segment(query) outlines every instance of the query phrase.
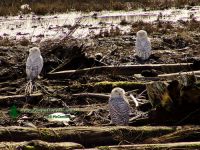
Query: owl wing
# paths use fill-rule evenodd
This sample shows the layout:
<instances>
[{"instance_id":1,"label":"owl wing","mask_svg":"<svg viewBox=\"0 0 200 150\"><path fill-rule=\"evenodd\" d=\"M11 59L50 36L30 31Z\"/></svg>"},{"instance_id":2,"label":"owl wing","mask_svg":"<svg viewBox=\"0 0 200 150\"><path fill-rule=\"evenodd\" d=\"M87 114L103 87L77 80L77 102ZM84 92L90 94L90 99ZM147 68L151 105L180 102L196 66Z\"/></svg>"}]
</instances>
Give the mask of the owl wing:
<instances>
[{"instance_id":1,"label":"owl wing","mask_svg":"<svg viewBox=\"0 0 200 150\"><path fill-rule=\"evenodd\" d=\"M136 38L136 44L135 42L136 52L141 51L143 50L140 39Z\"/></svg>"},{"instance_id":2,"label":"owl wing","mask_svg":"<svg viewBox=\"0 0 200 150\"><path fill-rule=\"evenodd\" d=\"M43 67L43 59L41 55L40 57L36 59L36 65L38 68L38 76L41 72Z\"/></svg>"},{"instance_id":3,"label":"owl wing","mask_svg":"<svg viewBox=\"0 0 200 150\"><path fill-rule=\"evenodd\" d=\"M31 70L32 62L30 56L27 58L26 65L26 70L27 78L30 79L31 72L32 68Z\"/></svg>"},{"instance_id":4,"label":"owl wing","mask_svg":"<svg viewBox=\"0 0 200 150\"><path fill-rule=\"evenodd\" d=\"M145 51L151 51L151 42L149 38L148 37L145 45Z\"/></svg>"},{"instance_id":5,"label":"owl wing","mask_svg":"<svg viewBox=\"0 0 200 150\"><path fill-rule=\"evenodd\" d=\"M26 65L26 70L27 78L32 80L38 77L38 76L41 72L43 67L43 59L41 55L40 57L34 58L36 59L31 59L31 57L28 57Z\"/></svg>"},{"instance_id":6,"label":"owl wing","mask_svg":"<svg viewBox=\"0 0 200 150\"><path fill-rule=\"evenodd\" d=\"M129 114L130 110L129 103L128 105L127 101L125 101L123 97L116 98L112 98L112 96L109 101L109 107L111 118L112 121L113 119L115 123L117 122L119 124L127 124L129 119Z\"/></svg>"}]
</instances>

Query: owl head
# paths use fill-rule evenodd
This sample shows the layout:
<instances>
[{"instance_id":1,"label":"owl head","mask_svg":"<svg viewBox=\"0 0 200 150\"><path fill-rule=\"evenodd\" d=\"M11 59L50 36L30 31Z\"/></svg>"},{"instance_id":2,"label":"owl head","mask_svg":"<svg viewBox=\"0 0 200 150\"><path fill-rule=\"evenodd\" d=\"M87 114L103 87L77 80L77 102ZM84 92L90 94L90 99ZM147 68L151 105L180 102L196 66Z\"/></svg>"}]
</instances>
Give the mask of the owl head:
<instances>
[{"instance_id":1,"label":"owl head","mask_svg":"<svg viewBox=\"0 0 200 150\"><path fill-rule=\"evenodd\" d=\"M144 30L139 30L136 35L137 35L137 38L147 38L147 32Z\"/></svg>"},{"instance_id":2,"label":"owl head","mask_svg":"<svg viewBox=\"0 0 200 150\"><path fill-rule=\"evenodd\" d=\"M29 55L36 54L36 55L40 55L40 49L38 47L34 47L30 49L29 50Z\"/></svg>"},{"instance_id":3,"label":"owl head","mask_svg":"<svg viewBox=\"0 0 200 150\"><path fill-rule=\"evenodd\" d=\"M111 92L111 97L124 97L125 93L124 89L118 87L114 88Z\"/></svg>"}]
</instances>

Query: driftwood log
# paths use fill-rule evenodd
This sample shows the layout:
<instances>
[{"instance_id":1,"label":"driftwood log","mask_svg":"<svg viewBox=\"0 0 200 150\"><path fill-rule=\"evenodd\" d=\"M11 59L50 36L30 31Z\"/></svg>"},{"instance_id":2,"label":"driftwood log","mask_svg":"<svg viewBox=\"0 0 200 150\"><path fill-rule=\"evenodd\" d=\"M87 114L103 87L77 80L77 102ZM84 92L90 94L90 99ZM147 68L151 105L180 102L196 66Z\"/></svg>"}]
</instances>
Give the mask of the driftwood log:
<instances>
[{"instance_id":1,"label":"driftwood log","mask_svg":"<svg viewBox=\"0 0 200 150\"><path fill-rule=\"evenodd\" d=\"M158 82L153 82L150 84L148 84L146 85L147 89L148 96L150 101L154 107L158 107L156 106L160 105L166 109L171 109L169 108L168 108L172 102L172 100L170 96L169 97L169 92L167 88L168 84L168 83L160 81L156 81Z\"/></svg>"},{"instance_id":2,"label":"driftwood log","mask_svg":"<svg viewBox=\"0 0 200 150\"><path fill-rule=\"evenodd\" d=\"M88 68L76 70L68 70L50 73L48 75L49 78L54 79L59 78L64 78L79 77L83 75L89 75L102 74L121 75L130 75L139 74L144 70L149 70L153 69L164 73L173 73L183 71L187 71L191 70L190 65L193 65L190 63L184 63L180 64L154 64L136 65L117 66L105 66Z\"/></svg>"},{"instance_id":3,"label":"driftwood log","mask_svg":"<svg viewBox=\"0 0 200 150\"><path fill-rule=\"evenodd\" d=\"M0 149L9 150L23 149L26 150L51 150L55 149L56 150L56 149L61 150L68 150L81 149L85 148L83 146L77 143L69 142L60 142L50 143L39 140L31 140L33 141L17 142L0 142Z\"/></svg>"},{"instance_id":4,"label":"driftwood log","mask_svg":"<svg viewBox=\"0 0 200 150\"><path fill-rule=\"evenodd\" d=\"M175 78L179 77L181 75L190 75L191 74L200 75L200 71L191 71L189 72L182 72L178 73L164 74L158 75L158 78L163 79L173 80Z\"/></svg>"},{"instance_id":5,"label":"driftwood log","mask_svg":"<svg viewBox=\"0 0 200 150\"><path fill-rule=\"evenodd\" d=\"M186 150L195 149L200 149L200 142L180 142L176 143L172 143L158 144L141 144L125 145L109 146L104 146L98 147L95 149L92 150L100 150L104 149L115 150L159 150L157 149L162 150L169 150L169 149L173 150L177 149L177 150L179 149L184 150L182 149Z\"/></svg>"},{"instance_id":6,"label":"driftwood log","mask_svg":"<svg viewBox=\"0 0 200 150\"><path fill-rule=\"evenodd\" d=\"M200 80L200 71L190 71L188 72L184 72L174 73L164 74L160 74L156 77L145 77L141 75L137 74L134 76L139 80L152 81L167 80L173 80L179 77L181 76L179 75L189 75L194 74L198 80L199 78Z\"/></svg>"},{"instance_id":7,"label":"driftwood log","mask_svg":"<svg viewBox=\"0 0 200 150\"><path fill-rule=\"evenodd\" d=\"M36 104L42 99L43 95L42 93L35 93L37 94L32 94L29 96L24 95L20 95L4 96L0 96L0 107L9 107L14 105L19 106L23 106L23 104L27 103L32 104Z\"/></svg>"},{"instance_id":8,"label":"driftwood log","mask_svg":"<svg viewBox=\"0 0 200 150\"><path fill-rule=\"evenodd\" d=\"M79 93L75 94L72 94L72 96L77 97L83 97L86 98L84 97L96 98L100 99L107 100L109 99L110 95L103 94L99 93Z\"/></svg>"},{"instance_id":9,"label":"driftwood log","mask_svg":"<svg viewBox=\"0 0 200 150\"><path fill-rule=\"evenodd\" d=\"M155 137L171 133L175 131L176 131L176 127L158 127L160 126L154 127L147 126L139 127L130 127L128 126L124 127L120 126L116 127L117 126L103 127L77 127L55 128L30 128L10 126L11 127L0 127L0 141L11 141L16 142L34 140L41 140L49 142L72 142L79 143L86 147L105 145L117 144L124 140L136 143L144 140L151 137Z\"/></svg>"},{"instance_id":10,"label":"driftwood log","mask_svg":"<svg viewBox=\"0 0 200 150\"><path fill-rule=\"evenodd\" d=\"M113 82L103 81L105 82L100 82L84 84L70 85L65 87L65 90L74 93L74 94L78 92L86 92L90 93L91 92L96 93L94 92L100 93L104 93L111 92L111 91L114 87L118 87L122 88L126 91L129 91L138 89L140 91L144 91L146 88L146 84L148 84L149 83L141 82L133 82L125 81Z\"/></svg>"},{"instance_id":11,"label":"driftwood log","mask_svg":"<svg viewBox=\"0 0 200 150\"><path fill-rule=\"evenodd\" d=\"M200 97L200 85L198 81L197 83L195 76L193 75L187 75L183 76L180 76L180 79L178 80L174 80L170 82L160 81L152 82L146 85L149 99L154 107L161 106L167 110L172 109L168 107L174 107L175 109L178 107L182 107L183 109L191 107L194 108L198 108L198 106L200 103L199 99Z\"/></svg>"},{"instance_id":12,"label":"driftwood log","mask_svg":"<svg viewBox=\"0 0 200 150\"><path fill-rule=\"evenodd\" d=\"M73 97L77 99L75 100L79 100L76 98L84 98L84 99L88 97L92 99L92 98L97 99L98 99L103 102L104 102L104 101L108 103L108 101L110 97L111 96L107 94L97 93L78 93L76 94L72 94ZM145 99L136 99L140 101L141 102L137 102L142 105L145 104L149 103L149 101ZM134 104L135 106L135 103L132 98L128 95L127 96L127 97L129 101L130 104ZM128 92L125 94L129 94L129 92ZM92 105L91 107L93 107Z\"/></svg>"},{"instance_id":13,"label":"driftwood log","mask_svg":"<svg viewBox=\"0 0 200 150\"><path fill-rule=\"evenodd\" d=\"M160 81L154 82L147 84L147 91L149 99L154 109L148 113L148 117L147 120L151 122L151 124L153 119L155 124L163 124L163 123L171 125L181 125L185 123L199 124L199 120L198 118L200 117L199 113L200 111L199 107L200 103L199 99L200 97L200 85L198 81L197 83L193 75L188 75L183 77L183 79L178 80L174 80L170 82L164 82Z\"/></svg>"},{"instance_id":14,"label":"driftwood log","mask_svg":"<svg viewBox=\"0 0 200 150\"><path fill-rule=\"evenodd\" d=\"M169 134L167 134L157 138L151 138L144 141L147 143L166 143L186 141L199 141L200 139L200 128L198 127L188 127L181 129Z\"/></svg>"}]
</instances>

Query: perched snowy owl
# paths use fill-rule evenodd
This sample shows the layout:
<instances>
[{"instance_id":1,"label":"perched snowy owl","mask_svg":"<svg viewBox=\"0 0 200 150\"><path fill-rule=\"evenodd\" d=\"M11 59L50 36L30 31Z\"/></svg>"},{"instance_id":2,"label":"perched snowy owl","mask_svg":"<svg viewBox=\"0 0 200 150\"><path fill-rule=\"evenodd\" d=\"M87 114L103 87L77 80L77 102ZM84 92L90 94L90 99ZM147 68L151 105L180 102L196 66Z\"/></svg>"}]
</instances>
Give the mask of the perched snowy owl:
<instances>
[{"instance_id":1,"label":"perched snowy owl","mask_svg":"<svg viewBox=\"0 0 200 150\"><path fill-rule=\"evenodd\" d=\"M22 9L20 10L31 10L30 6L28 4L24 4L23 5L22 4L20 8Z\"/></svg>"},{"instance_id":2,"label":"perched snowy owl","mask_svg":"<svg viewBox=\"0 0 200 150\"><path fill-rule=\"evenodd\" d=\"M136 55L138 56L143 60L144 60L148 59L151 54L151 44L150 40L147 36L147 32L143 30L139 30L141 31L138 31L136 37L137 35L136 40Z\"/></svg>"},{"instance_id":3,"label":"perched snowy owl","mask_svg":"<svg viewBox=\"0 0 200 150\"><path fill-rule=\"evenodd\" d=\"M34 47L29 50L29 55L27 59L26 65L26 69L27 79L32 81L40 75L38 74L40 74L43 67L43 59L41 55L40 50L38 47Z\"/></svg>"},{"instance_id":4,"label":"perched snowy owl","mask_svg":"<svg viewBox=\"0 0 200 150\"><path fill-rule=\"evenodd\" d=\"M128 125L129 121L129 116L130 108L129 103L125 96L125 91L121 88L117 88L119 87L112 89L111 95L109 101L109 110L111 119L111 123L115 124L116 125Z\"/></svg>"}]
</instances>

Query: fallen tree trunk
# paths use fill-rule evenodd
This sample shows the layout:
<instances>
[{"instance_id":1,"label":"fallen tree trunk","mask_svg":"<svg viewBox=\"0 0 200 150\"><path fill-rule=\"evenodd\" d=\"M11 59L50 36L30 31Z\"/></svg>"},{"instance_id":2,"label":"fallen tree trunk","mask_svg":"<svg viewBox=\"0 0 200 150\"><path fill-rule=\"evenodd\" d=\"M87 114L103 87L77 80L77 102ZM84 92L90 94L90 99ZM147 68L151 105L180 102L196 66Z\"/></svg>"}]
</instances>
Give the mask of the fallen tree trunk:
<instances>
[{"instance_id":1,"label":"fallen tree trunk","mask_svg":"<svg viewBox=\"0 0 200 150\"><path fill-rule=\"evenodd\" d=\"M31 140L33 141L17 142L0 142L0 149L8 149L9 147L9 150L23 149L27 149L27 150L31 149L34 150L32 149L45 150L54 150L52 149L67 150L81 149L85 148L81 145L76 143L68 142L52 143L50 143L38 140Z\"/></svg>"},{"instance_id":2,"label":"fallen tree trunk","mask_svg":"<svg viewBox=\"0 0 200 150\"><path fill-rule=\"evenodd\" d=\"M105 74L120 75L132 75L141 73L144 70L149 70L153 69L159 71L167 73L171 73L183 71L183 70L187 71L191 70L190 65L193 65L190 63L183 63L181 64L154 64L136 65L118 66L105 66L88 68L76 70L70 70L62 71L51 73L48 74L48 77L52 79L60 78L64 78L79 77L83 75L89 75L102 74L107 75Z\"/></svg>"},{"instance_id":3,"label":"fallen tree trunk","mask_svg":"<svg viewBox=\"0 0 200 150\"><path fill-rule=\"evenodd\" d=\"M176 131L173 133L172 133L165 135L162 136L157 138L151 138L144 141L147 143L168 143L173 142L190 141L199 141L200 139L200 128L198 127L190 127L192 128L187 128Z\"/></svg>"},{"instance_id":4,"label":"fallen tree trunk","mask_svg":"<svg viewBox=\"0 0 200 150\"><path fill-rule=\"evenodd\" d=\"M143 149L148 150L157 149L161 150L172 149L200 149L200 142L180 142L178 143L174 143L158 144L142 144L126 145L109 146L106 146L98 147L95 149L99 150L98 149L102 150L100 149L106 149L106 148L110 150L145 150Z\"/></svg>"},{"instance_id":5,"label":"fallen tree trunk","mask_svg":"<svg viewBox=\"0 0 200 150\"><path fill-rule=\"evenodd\" d=\"M181 75L185 75L194 74L198 80L199 78L200 80L200 71L190 71L188 72L183 72L175 73L165 74L161 74L156 77L144 77L140 75L137 74L137 75L134 76L139 80L153 81L166 80L173 80Z\"/></svg>"},{"instance_id":6,"label":"fallen tree trunk","mask_svg":"<svg viewBox=\"0 0 200 150\"><path fill-rule=\"evenodd\" d=\"M167 110L169 111L172 101L171 97L169 96L169 92L167 88L168 87L168 83L160 81L156 81L158 82L153 82L150 84L148 84L146 85L147 89L147 93L150 101L152 105L152 106L156 107L160 105L161 106Z\"/></svg>"},{"instance_id":7,"label":"fallen tree trunk","mask_svg":"<svg viewBox=\"0 0 200 150\"><path fill-rule=\"evenodd\" d=\"M133 127L125 126L127 127L117 126L119 127L114 126L106 127L77 127L55 128L32 128L18 127L12 126L10 127L0 127L0 141L13 141L17 142L20 141L37 140L41 140L49 142L74 142L79 143L87 147L92 146L116 144L124 140L136 143L139 142L143 141L143 140L151 137L155 137L176 131L176 127L158 127L160 126L154 127L147 126L139 127Z\"/></svg>"},{"instance_id":8,"label":"fallen tree trunk","mask_svg":"<svg viewBox=\"0 0 200 150\"><path fill-rule=\"evenodd\" d=\"M8 107L14 105L19 106L23 106L24 103L35 104L36 104L42 99L43 95L42 93L35 93L37 94L32 94L29 96L24 95L20 95L4 96L0 96L0 107Z\"/></svg>"},{"instance_id":9,"label":"fallen tree trunk","mask_svg":"<svg viewBox=\"0 0 200 150\"><path fill-rule=\"evenodd\" d=\"M86 98L87 97L96 99L100 99L102 101L103 100L104 101L108 101L110 97L111 96L107 94L97 93L75 93L77 94L72 94L73 97L78 98ZM129 97L129 95L127 95L127 98L129 98L129 103L131 104L135 104L135 103L132 98ZM145 105L147 103L149 103L148 100L142 99L138 99L141 101L145 101ZM144 104L143 102L139 102L140 104ZM129 94L129 92L126 92L126 94Z\"/></svg>"},{"instance_id":10,"label":"fallen tree trunk","mask_svg":"<svg viewBox=\"0 0 200 150\"><path fill-rule=\"evenodd\" d=\"M167 123L167 122L171 125L177 125L186 123L199 124L199 120L196 118L199 118L199 108L200 100L199 102L200 94L200 83L196 82L195 77L192 75L188 75L186 76L181 76L180 81L176 80L174 80L170 82L164 82L160 81L154 82L147 84L147 90L148 96L153 108L154 108L152 111L148 112L148 117L149 121L155 120L154 121L154 123L159 124Z\"/></svg>"},{"instance_id":11,"label":"fallen tree trunk","mask_svg":"<svg viewBox=\"0 0 200 150\"><path fill-rule=\"evenodd\" d=\"M110 96L110 95L103 94L99 93L78 93L76 94L72 94L72 96L77 97L85 97L83 98L88 97L93 98L97 98L105 100L108 100Z\"/></svg>"},{"instance_id":12,"label":"fallen tree trunk","mask_svg":"<svg viewBox=\"0 0 200 150\"><path fill-rule=\"evenodd\" d=\"M104 82L100 82L85 84L81 84L66 86L65 89L67 91L71 91L69 92L76 94L74 93L81 92L86 92L90 93L91 92L104 93L111 92L112 89L116 87L118 87L122 88L126 91L128 91L138 89L140 91L142 91L146 89L146 84L148 84L149 83L141 82L131 82L127 81L111 82L106 81Z\"/></svg>"},{"instance_id":13,"label":"fallen tree trunk","mask_svg":"<svg viewBox=\"0 0 200 150\"><path fill-rule=\"evenodd\" d=\"M158 75L158 78L163 79L174 80L174 78L176 78L180 76L180 74L183 75L190 75L191 74L200 75L200 71L191 71L189 72L182 72L178 73L164 74Z\"/></svg>"},{"instance_id":14,"label":"fallen tree trunk","mask_svg":"<svg viewBox=\"0 0 200 150\"><path fill-rule=\"evenodd\" d=\"M177 110L178 108L189 110L191 109L186 109L191 107L192 109L190 110L194 110L194 108L199 108L198 105L199 104L200 104L199 100L200 94L200 88L199 90L200 85L196 80L195 76L192 74L188 74L184 75L181 75L179 79L180 80L173 80L170 82L161 81L151 82L150 83L146 85L147 89L148 96L153 106L156 107L160 106L164 108L168 111L170 111L173 109Z\"/></svg>"}]
</instances>

